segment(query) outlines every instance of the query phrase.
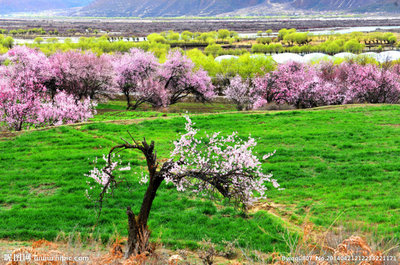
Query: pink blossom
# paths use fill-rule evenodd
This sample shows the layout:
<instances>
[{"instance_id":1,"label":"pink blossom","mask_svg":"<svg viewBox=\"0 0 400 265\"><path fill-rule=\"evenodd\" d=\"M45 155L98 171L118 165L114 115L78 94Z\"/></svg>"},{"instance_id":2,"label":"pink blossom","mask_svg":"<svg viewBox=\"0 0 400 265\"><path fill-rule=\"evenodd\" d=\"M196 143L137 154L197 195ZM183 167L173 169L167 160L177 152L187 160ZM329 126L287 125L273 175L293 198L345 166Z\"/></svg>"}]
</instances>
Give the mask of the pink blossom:
<instances>
[{"instance_id":1,"label":"pink blossom","mask_svg":"<svg viewBox=\"0 0 400 265\"><path fill-rule=\"evenodd\" d=\"M258 77L253 80L255 98L262 99L266 102L275 102L279 104L285 103L296 106L298 108L307 108L328 105L332 105L354 103L398 103L400 98L400 82L399 71L400 67L396 66L389 68L381 68L375 65L361 65L354 63L343 63L339 65L335 65L331 63L322 63L318 65L311 65L295 63L290 63L279 65L275 71L267 74L263 77ZM257 108L261 104L257 102L253 104L253 108Z\"/></svg>"},{"instance_id":2,"label":"pink blossom","mask_svg":"<svg viewBox=\"0 0 400 265\"><path fill-rule=\"evenodd\" d=\"M92 102L89 98L77 102L72 95L69 95L63 92L59 92L61 93L56 94L53 101L49 101L42 104L42 110L38 116L38 120L42 123L48 125L57 125L73 123L86 121L90 118L92 118L95 113L95 108L96 104Z\"/></svg>"},{"instance_id":3,"label":"pink blossom","mask_svg":"<svg viewBox=\"0 0 400 265\"><path fill-rule=\"evenodd\" d=\"M113 62L115 73L115 82L120 90L126 97L128 108L135 109L140 105L144 103L148 103L155 107L165 107L172 104L175 104L190 95L194 96L196 100L203 102L210 100L215 96L214 88L211 82L211 79L205 71L195 69L195 65L186 57L182 55L180 51L171 51L168 55L165 64L159 64L153 54L139 49L132 49L129 54L118 55L114 58ZM130 102L132 97L134 103Z\"/></svg>"},{"instance_id":4,"label":"pink blossom","mask_svg":"<svg viewBox=\"0 0 400 265\"><path fill-rule=\"evenodd\" d=\"M252 107L252 102L253 104L254 97L251 97L250 92L250 84L248 80L244 81L242 79L238 74L237 76L230 80L230 84L225 91L225 94L227 98L236 104L238 110L249 109Z\"/></svg>"},{"instance_id":5,"label":"pink blossom","mask_svg":"<svg viewBox=\"0 0 400 265\"><path fill-rule=\"evenodd\" d=\"M57 125L87 120L93 116L95 104L88 99L84 99L77 101L74 97L62 92L58 93L58 90L53 87L55 73L50 62L45 55L40 52L24 47L18 47L10 50L6 55L10 62L7 66L0 66L0 121L4 122L10 129L17 130L21 130L25 128L42 126Z\"/></svg>"},{"instance_id":6,"label":"pink blossom","mask_svg":"<svg viewBox=\"0 0 400 265\"><path fill-rule=\"evenodd\" d=\"M152 98L158 96L162 102L161 105L164 105L164 96L158 94L164 92L160 91L161 87L156 84L156 77L155 75L160 65L153 54L139 49L132 49L130 52L116 57L113 61L113 65L115 73L115 81L120 91L126 96L128 108L136 109L140 105L148 101ZM134 105L131 102L131 96L135 101Z\"/></svg>"},{"instance_id":7,"label":"pink blossom","mask_svg":"<svg viewBox=\"0 0 400 265\"><path fill-rule=\"evenodd\" d=\"M174 104L178 102L182 99L190 95L194 96L196 100L203 102L211 100L215 95L215 89L211 82L211 79L204 70L196 70L193 62L185 56L178 50L169 51L166 62L159 67L158 78L161 89L165 91L164 94L167 98L163 100L162 98L157 99L155 98L149 102L156 107L161 106L163 101L167 101L168 105Z\"/></svg>"},{"instance_id":8,"label":"pink blossom","mask_svg":"<svg viewBox=\"0 0 400 265\"><path fill-rule=\"evenodd\" d=\"M111 64L110 57L106 55L98 56L91 52L67 51L69 52L60 52L55 54L50 57L50 61L54 70L55 74L57 89L72 95L78 100L89 97L90 99L94 99L106 94L111 94L116 92L113 76L114 72Z\"/></svg>"}]
</instances>

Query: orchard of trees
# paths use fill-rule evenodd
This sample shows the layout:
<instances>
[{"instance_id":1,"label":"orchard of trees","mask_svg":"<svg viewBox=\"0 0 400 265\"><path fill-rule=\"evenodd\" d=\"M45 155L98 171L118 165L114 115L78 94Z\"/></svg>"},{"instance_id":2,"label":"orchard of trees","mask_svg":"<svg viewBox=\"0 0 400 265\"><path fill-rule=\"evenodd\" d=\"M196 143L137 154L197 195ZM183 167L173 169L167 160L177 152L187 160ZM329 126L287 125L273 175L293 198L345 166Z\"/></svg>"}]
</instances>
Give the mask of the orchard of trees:
<instances>
[{"instance_id":1,"label":"orchard of trees","mask_svg":"<svg viewBox=\"0 0 400 265\"><path fill-rule=\"evenodd\" d=\"M178 102L189 95L193 95L198 100L204 102L210 100L215 94L211 79L204 70L195 70L194 64L179 51L171 51L166 60L163 64L158 63L154 56L141 50L134 49L129 54L105 55L98 56L90 52L83 53L78 51L59 52L47 57L39 51L22 46L18 46L8 51L1 59L3 63L0 67L0 121L6 124L8 128L18 131L26 128L56 125L88 120L95 112L96 101L106 99L116 93L123 93L127 98L128 108L136 108L143 103L150 103L154 108L165 107ZM130 100L131 95L134 100L133 105Z\"/></svg>"},{"instance_id":2,"label":"orchard of trees","mask_svg":"<svg viewBox=\"0 0 400 265\"><path fill-rule=\"evenodd\" d=\"M94 115L96 103L100 100L106 100L116 94L124 94L128 109L134 110L145 103L156 109L178 103L189 96L200 102L210 102L218 94L226 97L236 105L238 110L263 108L267 103L286 104L301 108L354 103L398 103L400 92L400 64L382 65L367 62L347 61L342 63L324 62L316 64L305 64L291 63L276 65L270 57L253 57L246 55L234 60L224 60L219 62L197 50L188 51L186 56L179 50L171 50L163 60L158 60L153 53L135 48L126 53L107 54L97 55L91 52L72 51L58 52L48 56L39 51L23 46L17 46L0 57L0 121L10 129L19 131L26 128L57 125L89 120Z\"/></svg>"},{"instance_id":3,"label":"orchard of trees","mask_svg":"<svg viewBox=\"0 0 400 265\"><path fill-rule=\"evenodd\" d=\"M392 66L382 67L372 64L368 64L362 65L355 62L347 62L340 64L334 64L330 62L323 63L312 65L296 63L290 63L279 65L276 70L270 72L265 75L256 77L251 79L243 79L239 76L232 78L228 87L225 92L226 96L237 105L237 110L248 109L257 109L262 107L267 103L287 104L292 105L298 108L309 108L327 105L335 105L359 103L390 103L395 104L399 102L400 98L400 66L396 64Z\"/></svg>"}]
</instances>

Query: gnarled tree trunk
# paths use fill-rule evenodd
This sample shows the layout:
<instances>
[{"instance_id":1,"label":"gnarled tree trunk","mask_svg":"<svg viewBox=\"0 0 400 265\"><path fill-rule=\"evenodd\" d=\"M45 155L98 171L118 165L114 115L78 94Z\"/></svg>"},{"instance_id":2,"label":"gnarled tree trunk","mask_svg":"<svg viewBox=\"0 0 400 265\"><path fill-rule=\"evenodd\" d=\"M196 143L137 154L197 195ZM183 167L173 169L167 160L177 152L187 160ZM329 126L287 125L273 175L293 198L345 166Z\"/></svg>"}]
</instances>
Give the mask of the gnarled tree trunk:
<instances>
[{"instance_id":1,"label":"gnarled tree trunk","mask_svg":"<svg viewBox=\"0 0 400 265\"><path fill-rule=\"evenodd\" d=\"M132 255L140 254L146 251L150 250L149 245L149 241L150 232L147 226L147 223L153 202L157 191L164 179L163 175L168 168L169 163L165 163L162 167L160 171L156 171L158 166L156 153L154 151L154 141L149 145L144 138L144 140L141 144L137 144L133 146L128 146L125 148L132 148L139 149L144 155L146 159L149 175L149 181L147 189L143 199L139 214L136 216L130 207L127 208L128 222L128 247L126 255L128 257Z\"/></svg>"},{"instance_id":2,"label":"gnarled tree trunk","mask_svg":"<svg viewBox=\"0 0 400 265\"><path fill-rule=\"evenodd\" d=\"M140 211L139 215L136 217L130 207L127 208L128 222L129 227L128 230L128 241L126 257L133 255L140 254L144 252L149 250L149 241L150 232L147 226L147 223L153 201L156 195L157 190L162 182L164 178L158 176L157 172L154 177L150 177L150 182L147 190L144 197Z\"/></svg>"}]
</instances>

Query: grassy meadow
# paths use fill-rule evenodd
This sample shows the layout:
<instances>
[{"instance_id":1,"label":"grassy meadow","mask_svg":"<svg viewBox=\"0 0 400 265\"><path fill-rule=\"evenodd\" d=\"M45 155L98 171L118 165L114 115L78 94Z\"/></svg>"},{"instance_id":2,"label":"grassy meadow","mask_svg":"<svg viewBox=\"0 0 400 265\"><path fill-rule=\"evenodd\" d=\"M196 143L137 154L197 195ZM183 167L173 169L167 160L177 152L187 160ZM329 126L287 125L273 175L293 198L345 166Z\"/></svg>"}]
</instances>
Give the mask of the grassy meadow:
<instances>
[{"instance_id":1,"label":"grassy meadow","mask_svg":"<svg viewBox=\"0 0 400 265\"><path fill-rule=\"evenodd\" d=\"M390 105L367 105L328 107L305 110L238 112L229 104L201 105L184 102L164 113L142 109L135 112L127 112L119 101L98 106L98 113L92 122L24 132L12 137L0 138L0 238L26 240L43 238L52 240L61 234L79 234L83 238L101 237L104 242L116 234L127 236L126 206L132 206L137 213L146 187L135 184L130 192L119 190L105 202L102 215L97 226L94 204L85 197L87 187L85 174L94 167L92 161L120 142L120 137L129 138L128 131L138 139L154 140L159 158L167 159L173 147L173 142L184 129L185 120L181 114L188 109L197 128L209 132L220 131L226 135L236 130L243 139L250 134L258 140L257 152L261 156L276 150L276 154L263 165L264 172L272 172L284 190L279 190L269 187L267 203L261 203L247 215L223 202L213 203L186 193L177 192L174 186L163 184L154 202L149 222L153 241L160 242L172 248L197 248L202 238L208 238L218 244L236 239L240 247L268 252L288 252L287 235L295 237L304 222L312 222L317 231L339 228L381 240L400 240L400 106ZM133 166L133 171L123 174L133 180L138 179L145 165L143 157L133 151L120 154Z\"/></svg>"}]
</instances>

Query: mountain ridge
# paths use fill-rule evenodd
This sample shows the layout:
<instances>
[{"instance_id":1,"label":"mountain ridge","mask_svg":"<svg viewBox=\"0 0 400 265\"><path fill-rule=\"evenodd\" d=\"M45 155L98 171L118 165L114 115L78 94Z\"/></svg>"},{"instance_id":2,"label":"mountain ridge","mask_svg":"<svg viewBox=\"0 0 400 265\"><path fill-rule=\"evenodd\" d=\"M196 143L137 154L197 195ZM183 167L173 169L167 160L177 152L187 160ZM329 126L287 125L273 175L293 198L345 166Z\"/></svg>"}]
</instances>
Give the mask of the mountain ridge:
<instances>
[{"instance_id":1,"label":"mountain ridge","mask_svg":"<svg viewBox=\"0 0 400 265\"><path fill-rule=\"evenodd\" d=\"M94 14L94 13L105 16L128 16L151 17L186 16L199 16L216 15L221 13L233 11L237 9L253 6L263 3L266 0L97 0L82 9L82 14Z\"/></svg>"},{"instance_id":2,"label":"mountain ridge","mask_svg":"<svg viewBox=\"0 0 400 265\"><path fill-rule=\"evenodd\" d=\"M118 16L149 17L195 16L213 16L222 14L237 15L255 14L266 15L278 13L302 11L308 12L313 11L317 12L322 11L361 12L400 12L400 0L384 0L377 4L375 0L276 0L174 0L94 0L91 4L81 9L80 14L88 16Z\"/></svg>"},{"instance_id":3,"label":"mountain ridge","mask_svg":"<svg viewBox=\"0 0 400 265\"><path fill-rule=\"evenodd\" d=\"M375 0L0 0L0 14L6 14L18 12L40 12L50 10L60 10L65 13L75 16L114 17L168 17L191 16L214 16L257 15L266 15L296 13L308 13L325 11L357 13L400 13L400 0L382 0L378 2Z\"/></svg>"},{"instance_id":4,"label":"mountain ridge","mask_svg":"<svg viewBox=\"0 0 400 265\"><path fill-rule=\"evenodd\" d=\"M78 7L83 7L88 5L92 0L0 0L0 14L7 14L21 12L39 12L47 10L62 9L66 9Z\"/></svg>"}]
</instances>

